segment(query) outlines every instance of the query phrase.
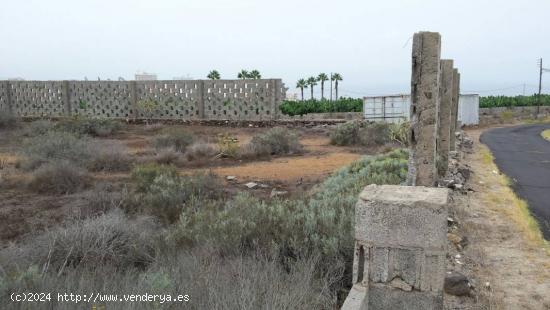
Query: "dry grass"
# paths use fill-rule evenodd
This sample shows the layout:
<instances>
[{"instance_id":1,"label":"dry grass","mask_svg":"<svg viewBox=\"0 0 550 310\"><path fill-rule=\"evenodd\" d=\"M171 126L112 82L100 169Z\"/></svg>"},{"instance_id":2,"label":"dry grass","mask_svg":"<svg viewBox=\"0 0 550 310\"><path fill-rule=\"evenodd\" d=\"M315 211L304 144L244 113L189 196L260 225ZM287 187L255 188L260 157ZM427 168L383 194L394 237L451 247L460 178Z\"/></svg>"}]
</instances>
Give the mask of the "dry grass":
<instances>
[{"instance_id":1,"label":"dry grass","mask_svg":"<svg viewBox=\"0 0 550 310\"><path fill-rule=\"evenodd\" d=\"M511 181L505 175L498 173L493 173L489 175L489 182L500 185L495 187L495 190L488 191L485 195L485 199L488 206L492 207L493 210L505 213L529 242L533 245L545 247L550 255L550 247L548 243L544 238L536 220L530 213L527 203L523 200L519 198L511 188ZM481 145L481 157L482 161L489 171L499 171L495 163L492 154L486 146Z\"/></svg>"},{"instance_id":2,"label":"dry grass","mask_svg":"<svg viewBox=\"0 0 550 310\"><path fill-rule=\"evenodd\" d=\"M185 158L189 161L206 160L210 159L220 153L218 149L215 145L203 142L195 142L188 148L185 154Z\"/></svg>"},{"instance_id":3,"label":"dry grass","mask_svg":"<svg viewBox=\"0 0 550 310\"><path fill-rule=\"evenodd\" d=\"M17 249L13 249L2 252L1 259L6 259L5 255L16 255L20 262L32 262L43 266L44 270L51 269L59 274L65 268L94 268L107 264L121 268L125 268L148 264L153 260L155 249L156 224L152 219L143 217L131 221L121 210L116 209L98 217L75 221L47 232Z\"/></svg>"}]
</instances>

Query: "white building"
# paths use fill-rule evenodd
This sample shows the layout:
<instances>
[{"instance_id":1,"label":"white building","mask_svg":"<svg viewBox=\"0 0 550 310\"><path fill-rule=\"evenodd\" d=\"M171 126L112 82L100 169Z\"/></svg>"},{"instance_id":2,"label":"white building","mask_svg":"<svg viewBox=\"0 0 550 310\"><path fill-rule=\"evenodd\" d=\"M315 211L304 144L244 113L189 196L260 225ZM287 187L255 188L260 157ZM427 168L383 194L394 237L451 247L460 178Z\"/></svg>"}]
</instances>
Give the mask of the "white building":
<instances>
[{"instance_id":1,"label":"white building","mask_svg":"<svg viewBox=\"0 0 550 310\"><path fill-rule=\"evenodd\" d=\"M139 72L135 74L135 80L138 81L144 81L153 80L157 80L157 75L152 73L143 72Z\"/></svg>"}]
</instances>

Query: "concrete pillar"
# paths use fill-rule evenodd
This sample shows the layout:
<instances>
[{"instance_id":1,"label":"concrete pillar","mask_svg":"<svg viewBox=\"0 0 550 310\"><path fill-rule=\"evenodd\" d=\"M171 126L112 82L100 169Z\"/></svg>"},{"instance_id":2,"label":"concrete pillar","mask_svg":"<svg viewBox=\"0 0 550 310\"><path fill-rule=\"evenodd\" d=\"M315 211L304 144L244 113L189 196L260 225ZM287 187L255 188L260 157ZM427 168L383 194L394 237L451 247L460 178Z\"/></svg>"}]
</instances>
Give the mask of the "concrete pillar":
<instances>
[{"instance_id":1,"label":"concrete pillar","mask_svg":"<svg viewBox=\"0 0 550 310\"><path fill-rule=\"evenodd\" d=\"M439 127L437 153L437 161L438 177L444 177L448 168L448 158L450 149L451 119L451 110L453 106L453 60L441 60L440 98L439 119Z\"/></svg>"},{"instance_id":2,"label":"concrete pillar","mask_svg":"<svg viewBox=\"0 0 550 310\"><path fill-rule=\"evenodd\" d=\"M455 151L455 146L456 142L455 141L456 137L455 132L457 131L458 117L458 108L460 93L460 74L456 68L453 71L453 97L451 113L450 139L449 143L451 151Z\"/></svg>"},{"instance_id":3,"label":"concrete pillar","mask_svg":"<svg viewBox=\"0 0 550 310\"><path fill-rule=\"evenodd\" d=\"M206 119L205 118L205 82L204 80L200 80L199 83L199 99L198 104L199 104L198 108L199 114L198 116L200 120Z\"/></svg>"},{"instance_id":4,"label":"concrete pillar","mask_svg":"<svg viewBox=\"0 0 550 310\"><path fill-rule=\"evenodd\" d=\"M444 188L402 186L392 185L369 185L362 192L355 208L355 253L353 267L353 287L342 309L350 310L366 309L370 310L387 309L443 309L443 286L445 274L447 234L447 206L449 199L448 189Z\"/></svg>"},{"instance_id":5,"label":"concrete pillar","mask_svg":"<svg viewBox=\"0 0 550 310\"><path fill-rule=\"evenodd\" d=\"M63 116L67 117L71 116L71 111L70 92L70 86L69 81L63 81L62 91L63 109Z\"/></svg>"},{"instance_id":6,"label":"concrete pillar","mask_svg":"<svg viewBox=\"0 0 550 310\"><path fill-rule=\"evenodd\" d=\"M131 113L129 113L128 118L132 118L135 120L139 118L138 96L137 93L137 82L135 81L130 81L129 84L130 101Z\"/></svg>"},{"instance_id":7,"label":"concrete pillar","mask_svg":"<svg viewBox=\"0 0 550 310\"><path fill-rule=\"evenodd\" d=\"M439 93L441 41L439 33L429 32L419 32L414 35L413 40L412 63L411 92L411 125L410 134L411 152L409 160L409 173L407 183L413 186L435 186L437 180L436 153L438 126L438 111L440 102Z\"/></svg>"},{"instance_id":8,"label":"concrete pillar","mask_svg":"<svg viewBox=\"0 0 550 310\"><path fill-rule=\"evenodd\" d=\"M13 114L13 105L11 95L11 85L9 81L5 81L2 83L4 83L3 87L5 88L5 93L6 95L5 102L8 114Z\"/></svg>"}]
</instances>

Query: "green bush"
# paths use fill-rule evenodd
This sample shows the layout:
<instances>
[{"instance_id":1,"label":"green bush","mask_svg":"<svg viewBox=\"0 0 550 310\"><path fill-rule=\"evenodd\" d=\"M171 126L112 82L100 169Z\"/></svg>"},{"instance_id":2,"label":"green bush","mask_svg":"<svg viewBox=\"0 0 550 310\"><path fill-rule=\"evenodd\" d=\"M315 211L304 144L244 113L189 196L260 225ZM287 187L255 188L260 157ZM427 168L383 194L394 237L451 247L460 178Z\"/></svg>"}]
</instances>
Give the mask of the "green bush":
<instances>
[{"instance_id":1,"label":"green bush","mask_svg":"<svg viewBox=\"0 0 550 310\"><path fill-rule=\"evenodd\" d=\"M410 126L408 122L396 123L385 123L383 122L367 123L359 121L352 121L338 125L330 134L330 138L331 144L343 146L346 145L360 145L368 147L384 145L385 143L396 142L404 146L408 145L408 130Z\"/></svg>"},{"instance_id":2,"label":"green bush","mask_svg":"<svg viewBox=\"0 0 550 310\"><path fill-rule=\"evenodd\" d=\"M90 178L86 170L75 166L71 163L66 161L58 161L43 165L34 172L28 185L30 189L40 193L61 194L68 194L73 193L88 186L90 182Z\"/></svg>"},{"instance_id":3,"label":"green bush","mask_svg":"<svg viewBox=\"0 0 550 310\"><path fill-rule=\"evenodd\" d=\"M352 218L357 196L364 186L372 183L383 184L401 184L406 178L408 156L406 151L399 150L382 156L367 157L344 169L329 178L316 189L314 194L309 200L275 200L270 202L262 201L247 194L241 194L224 204L211 204L201 208L184 210L177 225L172 234L173 241L184 244L211 244L227 253L242 250L247 251L261 249L268 251L276 249L283 255L298 256L317 251L328 257L345 256L349 262L353 251L353 227Z\"/></svg>"},{"instance_id":4,"label":"green bush","mask_svg":"<svg viewBox=\"0 0 550 310\"><path fill-rule=\"evenodd\" d=\"M201 207L198 205L204 205L207 201L221 198L223 194L223 188L215 175L211 174L199 174L179 176L174 176L163 174L154 179L148 190L143 195L140 199L142 207L147 213L154 215L166 223L172 223L178 220L181 212L187 208Z\"/></svg>"},{"instance_id":5,"label":"green bush","mask_svg":"<svg viewBox=\"0 0 550 310\"><path fill-rule=\"evenodd\" d=\"M183 153L185 152L187 147L193 143L194 137L188 132L182 129L176 128L172 128L166 131L161 135L154 138L154 144L155 148L159 149L166 148L173 148L177 151Z\"/></svg>"},{"instance_id":6,"label":"green bush","mask_svg":"<svg viewBox=\"0 0 550 310\"><path fill-rule=\"evenodd\" d=\"M544 94L539 97L538 95L526 96L492 96L480 97L479 104L480 108L503 107L526 106L532 106L543 105L547 106L550 105L550 95L544 95Z\"/></svg>"},{"instance_id":7,"label":"green bush","mask_svg":"<svg viewBox=\"0 0 550 310\"><path fill-rule=\"evenodd\" d=\"M60 121L56 123L55 128L56 130L69 132L78 135L87 135L103 137L109 136L114 134L122 128L122 125L119 121L110 119L90 118L73 118L71 119L65 119Z\"/></svg>"},{"instance_id":8,"label":"green bush","mask_svg":"<svg viewBox=\"0 0 550 310\"><path fill-rule=\"evenodd\" d=\"M344 112L361 112L363 108L363 100L360 98L339 98L341 99L330 101L325 99L321 100L311 99L313 100L295 101L285 101L281 104L280 109L284 114L292 116L297 115L302 115L310 113Z\"/></svg>"},{"instance_id":9,"label":"green bush","mask_svg":"<svg viewBox=\"0 0 550 310\"><path fill-rule=\"evenodd\" d=\"M72 162L79 166L85 167L92 157L92 146L90 140L84 137L78 137L71 133L55 131L49 131L46 134L26 139L23 145L22 152L25 157L22 163L24 168L34 169L47 162L63 160Z\"/></svg>"},{"instance_id":10,"label":"green bush","mask_svg":"<svg viewBox=\"0 0 550 310\"><path fill-rule=\"evenodd\" d=\"M255 135L250 142L250 147L255 155L259 156L272 155L281 155L294 154L302 152L303 148L299 141L298 135L294 132L282 127L277 127L271 129L264 133Z\"/></svg>"},{"instance_id":11,"label":"green bush","mask_svg":"<svg viewBox=\"0 0 550 310\"><path fill-rule=\"evenodd\" d=\"M177 170L174 166L168 165L161 165L154 163L149 163L147 164L139 165L134 168L131 173L131 178L135 185L138 192L144 192L148 191L151 186L156 178L160 176L167 176L171 178L176 178L178 174Z\"/></svg>"},{"instance_id":12,"label":"green bush","mask_svg":"<svg viewBox=\"0 0 550 310\"><path fill-rule=\"evenodd\" d=\"M330 134L330 140L331 144L343 146L344 145L354 145L359 143L359 131L361 127L361 122L357 121L351 121L343 124L338 125Z\"/></svg>"}]
</instances>

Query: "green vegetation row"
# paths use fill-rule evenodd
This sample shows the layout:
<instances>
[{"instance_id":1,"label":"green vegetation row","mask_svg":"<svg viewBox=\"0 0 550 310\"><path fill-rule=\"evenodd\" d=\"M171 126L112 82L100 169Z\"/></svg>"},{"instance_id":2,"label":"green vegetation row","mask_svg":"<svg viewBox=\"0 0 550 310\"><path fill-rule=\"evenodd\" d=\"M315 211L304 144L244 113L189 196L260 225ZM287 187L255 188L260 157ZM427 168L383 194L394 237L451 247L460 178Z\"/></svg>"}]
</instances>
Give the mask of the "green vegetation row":
<instances>
[{"instance_id":1,"label":"green vegetation row","mask_svg":"<svg viewBox=\"0 0 550 310\"><path fill-rule=\"evenodd\" d=\"M492 96L480 97L480 101L479 104L480 108L505 107L528 106L535 106L539 105L539 95L525 96L519 95L521 96ZM544 95L544 94L540 96L540 105L550 105L550 95Z\"/></svg>"},{"instance_id":2,"label":"green vegetation row","mask_svg":"<svg viewBox=\"0 0 550 310\"><path fill-rule=\"evenodd\" d=\"M298 115L302 115L310 113L344 112L362 112L363 100L359 98L340 98L340 99L331 101L327 100L316 100L316 99L300 101L285 101L281 104L280 108L283 113L291 116Z\"/></svg>"}]
</instances>

